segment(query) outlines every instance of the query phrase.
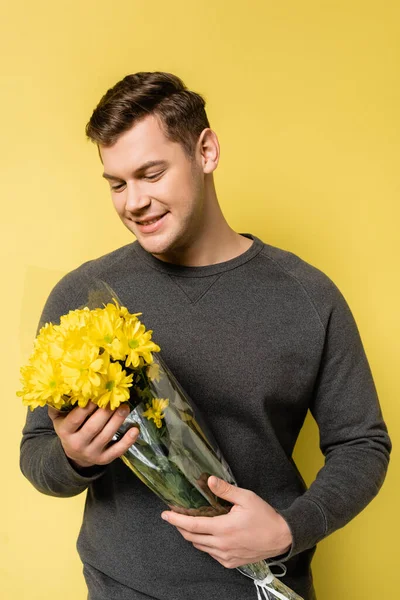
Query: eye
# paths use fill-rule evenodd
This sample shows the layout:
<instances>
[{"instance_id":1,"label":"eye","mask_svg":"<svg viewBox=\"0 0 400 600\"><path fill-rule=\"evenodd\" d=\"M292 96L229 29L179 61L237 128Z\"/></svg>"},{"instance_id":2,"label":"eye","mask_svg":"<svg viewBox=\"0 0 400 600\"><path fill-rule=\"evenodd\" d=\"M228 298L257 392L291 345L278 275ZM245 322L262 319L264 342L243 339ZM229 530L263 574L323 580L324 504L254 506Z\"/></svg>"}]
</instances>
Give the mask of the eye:
<instances>
[{"instance_id":1,"label":"eye","mask_svg":"<svg viewBox=\"0 0 400 600\"><path fill-rule=\"evenodd\" d=\"M159 172L159 173L149 176L146 177L146 179L150 180L154 180L163 174L163 172Z\"/></svg>"},{"instance_id":2,"label":"eye","mask_svg":"<svg viewBox=\"0 0 400 600\"><path fill-rule=\"evenodd\" d=\"M125 184L120 184L116 186L111 186L111 190L116 191L117 191L123 187L124 187Z\"/></svg>"}]
</instances>

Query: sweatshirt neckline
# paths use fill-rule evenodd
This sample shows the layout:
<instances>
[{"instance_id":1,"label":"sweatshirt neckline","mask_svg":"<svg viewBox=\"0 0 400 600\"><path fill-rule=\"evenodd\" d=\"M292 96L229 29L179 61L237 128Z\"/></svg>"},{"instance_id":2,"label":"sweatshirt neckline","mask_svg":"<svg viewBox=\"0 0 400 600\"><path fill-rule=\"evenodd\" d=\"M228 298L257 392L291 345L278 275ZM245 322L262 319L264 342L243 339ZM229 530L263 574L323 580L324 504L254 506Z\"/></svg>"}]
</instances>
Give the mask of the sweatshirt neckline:
<instances>
[{"instance_id":1,"label":"sweatshirt neckline","mask_svg":"<svg viewBox=\"0 0 400 600\"><path fill-rule=\"evenodd\" d=\"M249 233L239 233L243 236L253 240L253 243L246 251L235 257L226 261L214 264L202 266L183 266L163 261L157 258L143 248L137 240L133 243L133 248L138 256L153 268L166 274L185 277L204 277L219 274L228 271L244 264L256 256L263 248L263 242L257 237Z\"/></svg>"}]
</instances>

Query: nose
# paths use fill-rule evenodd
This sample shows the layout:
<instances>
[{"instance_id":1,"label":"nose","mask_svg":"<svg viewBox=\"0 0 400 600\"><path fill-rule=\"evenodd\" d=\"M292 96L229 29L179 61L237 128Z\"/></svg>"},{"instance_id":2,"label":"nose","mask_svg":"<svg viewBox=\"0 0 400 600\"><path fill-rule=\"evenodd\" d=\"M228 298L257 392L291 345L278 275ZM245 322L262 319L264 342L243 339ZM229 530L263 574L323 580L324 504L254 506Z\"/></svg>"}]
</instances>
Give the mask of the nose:
<instances>
[{"instance_id":1,"label":"nose","mask_svg":"<svg viewBox=\"0 0 400 600\"><path fill-rule=\"evenodd\" d=\"M126 195L125 210L130 213L134 215L137 213L141 213L143 209L150 205L152 199L141 189L140 185L134 182L127 182Z\"/></svg>"}]
</instances>

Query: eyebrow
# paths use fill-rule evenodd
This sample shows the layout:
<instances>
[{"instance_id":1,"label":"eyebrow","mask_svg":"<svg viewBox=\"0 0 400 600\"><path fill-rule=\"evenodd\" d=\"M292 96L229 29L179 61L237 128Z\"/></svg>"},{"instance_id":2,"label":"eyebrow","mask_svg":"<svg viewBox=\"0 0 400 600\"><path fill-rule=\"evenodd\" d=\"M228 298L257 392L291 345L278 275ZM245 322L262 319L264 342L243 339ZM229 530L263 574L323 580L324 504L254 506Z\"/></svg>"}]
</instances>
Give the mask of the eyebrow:
<instances>
[{"instance_id":1,"label":"eyebrow","mask_svg":"<svg viewBox=\"0 0 400 600\"><path fill-rule=\"evenodd\" d=\"M154 161L149 161L140 166L134 173L134 175L138 175L142 173L149 168L155 166L167 166L168 162L164 160L152 160ZM122 181L122 179L118 177L105 173L104 172L101 176L108 180L121 181Z\"/></svg>"}]
</instances>

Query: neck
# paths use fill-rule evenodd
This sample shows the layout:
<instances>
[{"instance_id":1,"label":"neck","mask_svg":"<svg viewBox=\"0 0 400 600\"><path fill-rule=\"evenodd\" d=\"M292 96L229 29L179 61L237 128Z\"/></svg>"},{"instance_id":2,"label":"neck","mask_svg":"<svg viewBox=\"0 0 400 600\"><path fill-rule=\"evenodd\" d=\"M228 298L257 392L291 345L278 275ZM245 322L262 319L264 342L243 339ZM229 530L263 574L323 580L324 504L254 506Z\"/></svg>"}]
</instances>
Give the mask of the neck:
<instances>
[{"instance_id":1,"label":"neck","mask_svg":"<svg viewBox=\"0 0 400 600\"><path fill-rule=\"evenodd\" d=\"M207 229L206 235L198 236L184 252L179 251L171 258L170 262L184 266L205 266L225 262L238 256L247 250L252 245L253 241L239 234L229 227L228 223L224 220L223 222L215 223L212 228Z\"/></svg>"},{"instance_id":2,"label":"neck","mask_svg":"<svg viewBox=\"0 0 400 600\"><path fill-rule=\"evenodd\" d=\"M195 234L181 247L169 253L167 261L166 257L156 256L168 262L185 266L205 266L224 262L234 258L245 252L254 242L250 239L242 236L231 228L225 218L220 207L216 194L212 176L206 181L205 192L205 197L200 224L197 224Z\"/></svg>"}]
</instances>

